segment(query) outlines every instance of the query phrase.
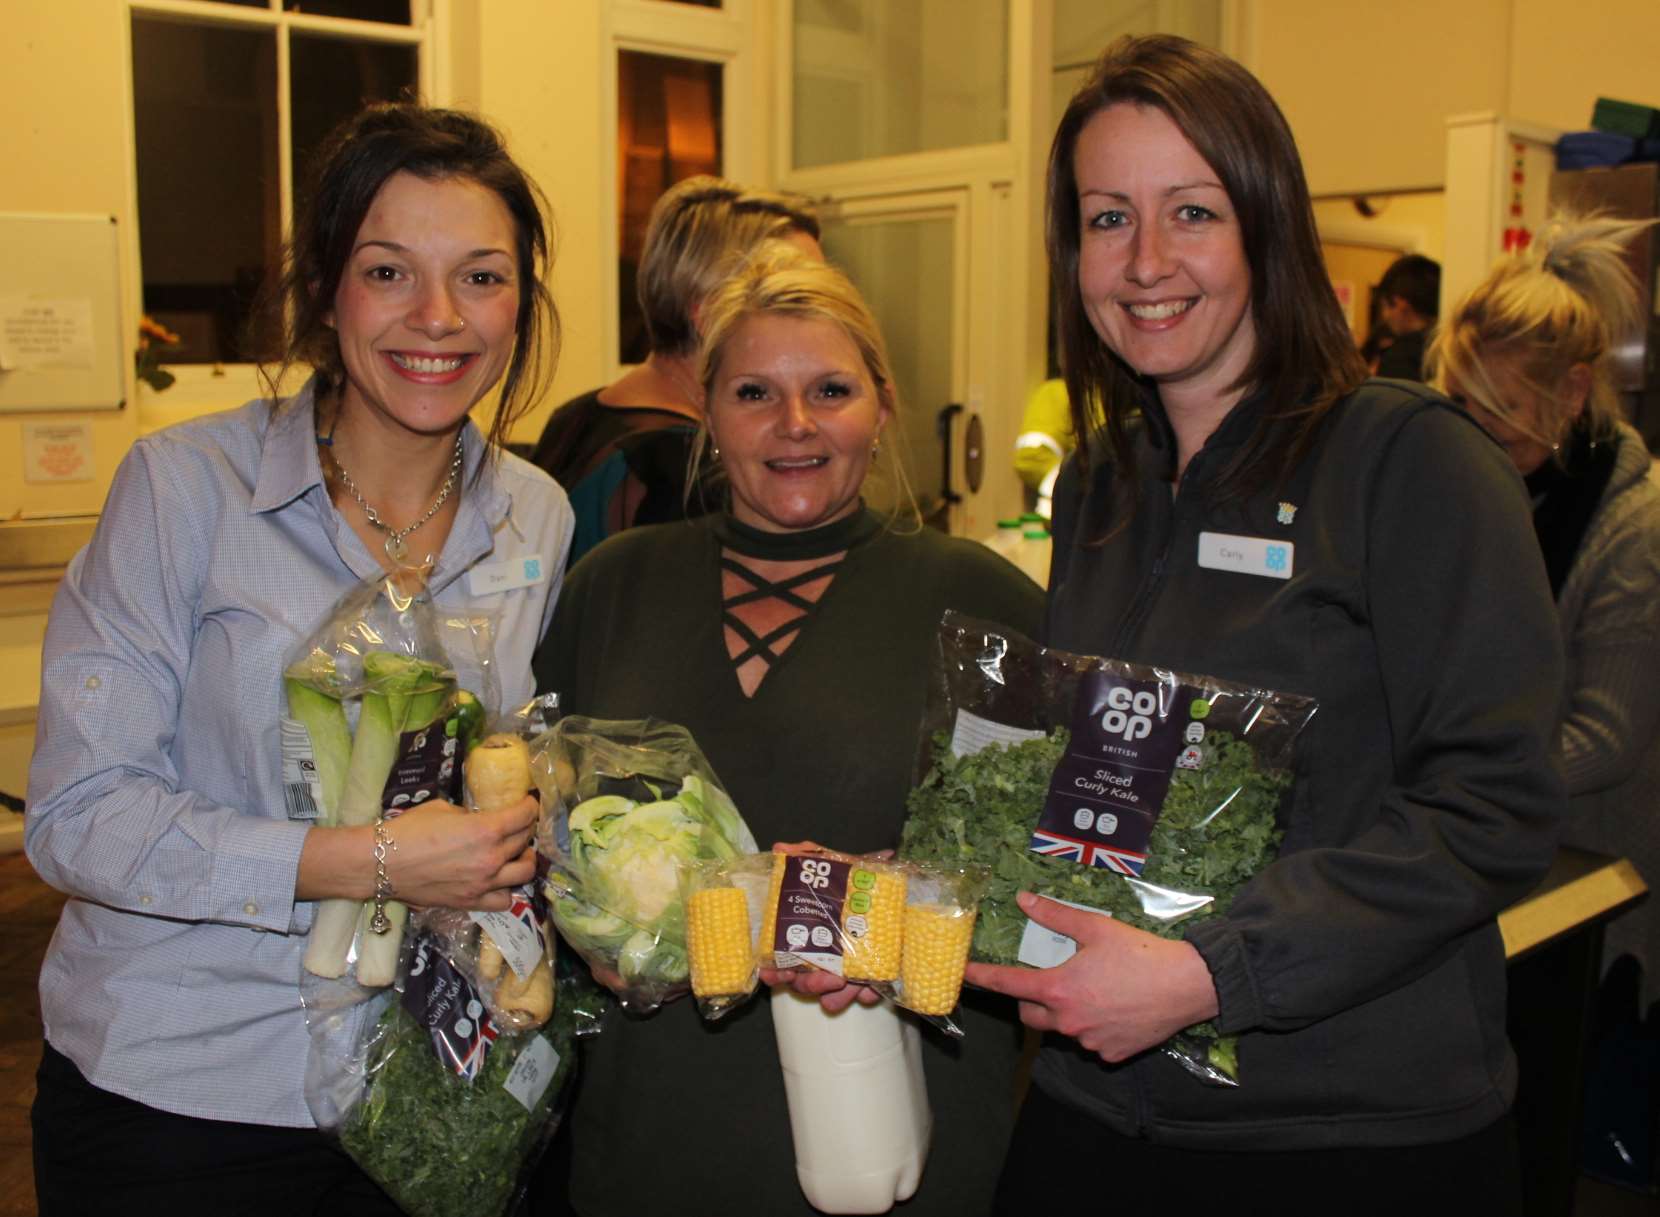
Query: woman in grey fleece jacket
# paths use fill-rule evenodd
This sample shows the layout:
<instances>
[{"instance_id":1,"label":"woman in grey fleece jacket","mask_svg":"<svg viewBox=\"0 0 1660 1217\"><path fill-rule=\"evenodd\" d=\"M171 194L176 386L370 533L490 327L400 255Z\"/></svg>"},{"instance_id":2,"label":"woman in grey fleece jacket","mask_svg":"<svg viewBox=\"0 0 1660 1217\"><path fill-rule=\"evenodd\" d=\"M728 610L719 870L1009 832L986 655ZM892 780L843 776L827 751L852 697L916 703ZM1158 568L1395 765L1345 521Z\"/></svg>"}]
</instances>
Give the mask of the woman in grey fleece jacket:
<instances>
[{"instance_id":1,"label":"woman in grey fleece jacket","mask_svg":"<svg viewBox=\"0 0 1660 1217\"><path fill-rule=\"evenodd\" d=\"M1175 942L1048 901L1023 903L1030 916L1079 941L1070 961L1043 971L973 965L969 979L1020 998L1023 1019L1047 1035L998 1189L999 1213L1076 1212L1083 1175L1126 1213L1520 1212L1519 1157L1508 1117L1516 1066L1504 1032L1505 972L1496 914L1537 882L1551 859L1565 804L1550 748L1564 668L1548 585L1516 472L1469 417L1421 386L1368 380L1327 280L1295 143L1274 101L1240 65L1182 39L1156 36L1115 42L1063 115L1050 157L1048 236L1063 360L1082 446L1055 495L1056 543L1045 639L1050 645L1315 696L1320 708L1300 748L1279 857L1241 890L1226 913L1196 922ZM1205 1019L1238 1038L1239 1086L1206 1086L1154 1049L1174 1032Z\"/></svg>"},{"instance_id":2,"label":"woman in grey fleece jacket","mask_svg":"<svg viewBox=\"0 0 1660 1217\"><path fill-rule=\"evenodd\" d=\"M1642 322L1637 287L1625 260L1625 246L1649 226L1647 222L1565 216L1551 220L1528 250L1506 257L1454 309L1430 352L1430 365L1448 392L1504 444L1533 497L1535 526L1558 606L1569 671L1557 745L1571 800L1565 842L1633 860L1651 885L1660 883L1660 820L1652 812L1660 787L1660 490L1644 440L1623 420L1612 365L1616 338ZM1660 902L1651 901L1611 923L1605 939L1605 960L1631 953L1643 968L1643 1009L1660 997Z\"/></svg>"}]
</instances>

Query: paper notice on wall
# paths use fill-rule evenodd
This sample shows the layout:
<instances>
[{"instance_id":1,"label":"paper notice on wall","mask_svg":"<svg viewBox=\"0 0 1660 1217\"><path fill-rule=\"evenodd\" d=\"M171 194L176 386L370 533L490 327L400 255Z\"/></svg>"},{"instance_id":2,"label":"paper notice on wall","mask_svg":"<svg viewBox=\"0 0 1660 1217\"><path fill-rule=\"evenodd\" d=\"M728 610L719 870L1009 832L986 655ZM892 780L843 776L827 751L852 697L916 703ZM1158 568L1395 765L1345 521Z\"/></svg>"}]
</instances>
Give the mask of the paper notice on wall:
<instances>
[{"instance_id":1,"label":"paper notice on wall","mask_svg":"<svg viewBox=\"0 0 1660 1217\"><path fill-rule=\"evenodd\" d=\"M94 468L91 429L86 423L29 423L22 426L23 442L24 480L29 483L85 482L93 479Z\"/></svg>"},{"instance_id":2,"label":"paper notice on wall","mask_svg":"<svg viewBox=\"0 0 1660 1217\"><path fill-rule=\"evenodd\" d=\"M95 365L93 301L87 298L50 300L34 298L0 297L0 368L6 371L38 369L91 370Z\"/></svg>"}]
</instances>

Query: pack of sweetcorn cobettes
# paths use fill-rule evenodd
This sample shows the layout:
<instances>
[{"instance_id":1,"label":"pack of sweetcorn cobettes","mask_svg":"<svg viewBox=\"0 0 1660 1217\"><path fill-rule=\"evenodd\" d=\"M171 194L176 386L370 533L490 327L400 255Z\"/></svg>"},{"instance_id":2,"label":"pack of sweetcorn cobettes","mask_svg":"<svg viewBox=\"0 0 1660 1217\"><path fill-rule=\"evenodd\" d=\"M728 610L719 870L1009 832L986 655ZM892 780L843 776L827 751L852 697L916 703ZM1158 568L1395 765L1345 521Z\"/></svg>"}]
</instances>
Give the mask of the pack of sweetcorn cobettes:
<instances>
[{"instance_id":1,"label":"pack of sweetcorn cobettes","mask_svg":"<svg viewBox=\"0 0 1660 1217\"><path fill-rule=\"evenodd\" d=\"M973 936L976 908L989 878L983 866L903 862L826 850L776 851L685 868L682 875L691 984L702 1013L717 1019L749 998L758 987L762 970L818 969L870 988L954 1034L961 1034L954 1015Z\"/></svg>"}]
</instances>

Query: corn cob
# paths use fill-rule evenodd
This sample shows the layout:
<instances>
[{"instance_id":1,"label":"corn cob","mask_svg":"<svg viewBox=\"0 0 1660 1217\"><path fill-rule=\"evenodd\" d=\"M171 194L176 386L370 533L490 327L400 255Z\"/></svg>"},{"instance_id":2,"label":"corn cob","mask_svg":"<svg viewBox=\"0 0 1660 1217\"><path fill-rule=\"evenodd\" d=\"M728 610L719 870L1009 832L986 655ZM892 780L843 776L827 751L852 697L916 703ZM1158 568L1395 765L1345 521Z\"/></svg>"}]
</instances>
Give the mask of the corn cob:
<instances>
[{"instance_id":1,"label":"corn cob","mask_svg":"<svg viewBox=\"0 0 1660 1217\"><path fill-rule=\"evenodd\" d=\"M902 932L907 881L902 871L887 869L873 870L855 866L849 872L849 888L843 908L844 976L848 981L890 982L898 978L900 970Z\"/></svg>"},{"instance_id":2,"label":"corn cob","mask_svg":"<svg viewBox=\"0 0 1660 1217\"><path fill-rule=\"evenodd\" d=\"M900 1001L918 1014L947 1016L956 1006L967 960L975 921L975 909L913 903L905 908L903 950L900 984Z\"/></svg>"},{"instance_id":3,"label":"corn cob","mask_svg":"<svg viewBox=\"0 0 1660 1217\"><path fill-rule=\"evenodd\" d=\"M686 937L693 993L699 997L734 996L747 992L751 985L755 960L750 934L750 922L747 898L741 888L728 886L705 888L691 893L686 902Z\"/></svg>"},{"instance_id":4,"label":"corn cob","mask_svg":"<svg viewBox=\"0 0 1660 1217\"><path fill-rule=\"evenodd\" d=\"M787 862L787 855L775 852L769 890L763 914L762 932L755 946L761 966L770 967L774 965L774 943L778 908Z\"/></svg>"}]
</instances>

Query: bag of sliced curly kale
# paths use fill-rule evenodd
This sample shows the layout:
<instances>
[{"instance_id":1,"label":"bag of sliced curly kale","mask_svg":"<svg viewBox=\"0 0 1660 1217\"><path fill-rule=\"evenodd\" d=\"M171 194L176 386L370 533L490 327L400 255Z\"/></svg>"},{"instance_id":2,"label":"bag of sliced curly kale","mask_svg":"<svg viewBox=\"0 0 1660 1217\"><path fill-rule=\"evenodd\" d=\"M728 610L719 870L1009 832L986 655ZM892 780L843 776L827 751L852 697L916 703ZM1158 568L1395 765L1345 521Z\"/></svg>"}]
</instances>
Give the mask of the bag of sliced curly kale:
<instances>
[{"instance_id":1,"label":"bag of sliced curly kale","mask_svg":"<svg viewBox=\"0 0 1660 1217\"><path fill-rule=\"evenodd\" d=\"M1291 785L1294 743L1317 711L1314 699L1215 678L1043 647L998 625L947 611L938 632L938 649L900 856L911 859L987 865L993 877L979 908L971 958L990 963L1053 967L1071 957L1076 943L1025 918L1014 898L1022 889L1117 918L1165 938L1179 938L1192 921L1225 913L1238 891L1276 855L1282 799ZM1201 1079L1230 1086L1239 1078L1233 1041L1201 1023L1164 1048Z\"/></svg>"},{"instance_id":2,"label":"bag of sliced curly kale","mask_svg":"<svg viewBox=\"0 0 1660 1217\"><path fill-rule=\"evenodd\" d=\"M423 933L414 944L412 964L398 991L385 991L377 1001L377 1020L368 1030L359 1095L347 1108L336 1131L342 1146L410 1217L507 1217L524 1194L529 1174L557 1130L567 1101L580 1038L597 1032L607 1002L590 980L560 960L551 1017L541 1026L517 1030L495 1024L486 1000L439 936Z\"/></svg>"}]
</instances>

